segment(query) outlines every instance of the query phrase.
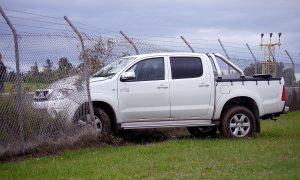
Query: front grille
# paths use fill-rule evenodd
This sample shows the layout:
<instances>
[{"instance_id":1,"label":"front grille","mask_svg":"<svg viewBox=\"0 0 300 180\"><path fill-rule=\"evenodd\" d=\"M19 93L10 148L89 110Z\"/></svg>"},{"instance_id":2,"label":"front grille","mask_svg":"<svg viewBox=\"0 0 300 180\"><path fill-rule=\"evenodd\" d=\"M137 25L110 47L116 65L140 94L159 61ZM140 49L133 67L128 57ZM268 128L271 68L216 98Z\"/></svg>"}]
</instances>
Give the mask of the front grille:
<instances>
[{"instance_id":1,"label":"front grille","mask_svg":"<svg viewBox=\"0 0 300 180\"><path fill-rule=\"evenodd\" d=\"M46 89L44 90L37 90L34 95L33 99L35 100L33 101L39 102L43 101L47 101L51 92L49 91L51 90Z\"/></svg>"}]
</instances>

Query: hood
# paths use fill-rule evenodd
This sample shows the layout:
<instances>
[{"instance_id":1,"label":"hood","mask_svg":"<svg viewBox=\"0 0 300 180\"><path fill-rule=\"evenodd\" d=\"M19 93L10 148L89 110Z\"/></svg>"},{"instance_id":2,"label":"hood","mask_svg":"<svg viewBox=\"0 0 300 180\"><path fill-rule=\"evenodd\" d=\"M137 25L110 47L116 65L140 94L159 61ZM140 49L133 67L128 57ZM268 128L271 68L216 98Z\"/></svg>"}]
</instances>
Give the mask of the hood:
<instances>
[{"instance_id":1,"label":"hood","mask_svg":"<svg viewBox=\"0 0 300 180\"><path fill-rule=\"evenodd\" d=\"M92 77L94 78L90 78L90 83L94 82L107 80L107 78L103 77Z\"/></svg>"},{"instance_id":2,"label":"hood","mask_svg":"<svg viewBox=\"0 0 300 180\"><path fill-rule=\"evenodd\" d=\"M75 89L76 87L75 85L77 80L81 77L77 75L75 76L73 76L65 78L59 80L54 82L55 83L50 84L48 88L51 89L57 89L64 88L71 89Z\"/></svg>"}]
</instances>

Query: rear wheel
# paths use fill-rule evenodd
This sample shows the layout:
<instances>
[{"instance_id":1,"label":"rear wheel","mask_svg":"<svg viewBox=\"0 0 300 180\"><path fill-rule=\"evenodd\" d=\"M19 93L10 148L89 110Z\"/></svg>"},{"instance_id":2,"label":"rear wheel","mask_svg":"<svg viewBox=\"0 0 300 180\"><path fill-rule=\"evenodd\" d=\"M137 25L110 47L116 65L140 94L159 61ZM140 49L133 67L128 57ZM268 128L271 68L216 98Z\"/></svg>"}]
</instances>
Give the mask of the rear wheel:
<instances>
[{"instance_id":1,"label":"rear wheel","mask_svg":"<svg viewBox=\"0 0 300 180\"><path fill-rule=\"evenodd\" d=\"M195 137L203 137L201 138L210 137L215 137L216 135L217 130L216 126L203 126L199 127L188 127L187 129L190 134Z\"/></svg>"},{"instance_id":2,"label":"rear wheel","mask_svg":"<svg viewBox=\"0 0 300 180\"><path fill-rule=\"evenodd\" d=\"M222 119L221 124L220 131L222 135L226 138L243 138L252 136L254 134L255 126L255 117L251 111L247 108L241 106L237 106L231 108L226 111Z\"/></svg>"}]
</instances>

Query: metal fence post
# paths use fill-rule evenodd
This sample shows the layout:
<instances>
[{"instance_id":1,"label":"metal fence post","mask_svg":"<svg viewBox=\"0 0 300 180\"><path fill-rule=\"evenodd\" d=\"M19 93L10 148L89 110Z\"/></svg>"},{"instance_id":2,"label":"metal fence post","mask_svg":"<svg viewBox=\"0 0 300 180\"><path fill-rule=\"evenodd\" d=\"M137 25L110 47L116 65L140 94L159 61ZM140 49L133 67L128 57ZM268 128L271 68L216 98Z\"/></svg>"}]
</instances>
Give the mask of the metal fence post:
<instances>
[{"instance_id":1,"label":"metal fence post","mask_svg":"<svg viewBox=\"0 0 300 180\"><path fill-rule=\"evenodd\" d=\"M133 42L126 34L121 31L120 30L121 35L131 44L135 51L138 56L139 53L138 48L136 46Z\"/></svg>"},{"instance_id":2,"label":"metal fence post","mask_svg":"<svg viewBox=\"0 0 300 180\"><path fill-rule=\"evenodd\" d=\"M95 127L96 127L96 124L94 114L94 110L93 105L91 100L90 87L89 81L90 77L90 62L87 56L85 48L84 41L80 33L75 27L72 23L67 17L68 16L64 16L64 18L77 35L79 37L81 45L82 51L82 55L84 70L85 82L87 90L88 102L89 106L89 110L91 114L91 118Z\"/></svg>"},{"instance_id":3,"label":"metal fence post","mask_svg":"<svg viewBox=\"0 0 300 180\"><path fill-rule=\"evenodd\" d=\"M257 70L258 68L257 67L258 63L257 65L257 60L249 45L248 44L247 42L246 45L252 56L255 62L255 74L257 74Z\"/></svg>"},{"instance_id":4,"label":"metal fence post","mask_svg":"<svg viewBox=\"0 0 300 180\"><path fill-rule=\"evenodd\" d=\"M182 36L181 37L181 38L184 42L189 48L192 52L195 52L191 45L190 45L186 39Z\"/></svg>"},{"instance_id":5,"label":"metal fence post","mask_svg":"<svg viewBox=\"0 0 300 180\"><path fill-rule=\"evenodd\" d=\"M19 138L21 150L21 154L22 152L24 155L25 149L25 141L24 122L24 114L23 107L24 107L23 103L21 75L20 70L19 54L18 37L17 32L6 15L4 11L0 5L0 11L6 22L12 31L14 39L15 50L16 70L16 76L17 96L17 101L18 101L17 105L17 109L19 126Z\"/></svg>"},{"instance_id":6,"label":"metal fence post","mask_svg":"<svg viewBox=\"0 0 300 180\"><path fill-rule=\"evenodd\" d=\"M290 60L291 60L292 64L292 68L294 76L295 76L294 62L287 50L285 50L286 53ZM292 77L292 88L294 85L294 77Z\"/></svg>"},{"instance_id":7,"label":"metal fence post","mask_svg":"<svg viewBox=\"0 0 300 180\"><path fill-rule=\"evenodd\" d=\"M218 41L224 52L228 60L230 60L230 58L224 46L223 45L223 44L219 38ZM230 66L228 66L228 74L230 74Z\"/></svg>"}]
</instances>

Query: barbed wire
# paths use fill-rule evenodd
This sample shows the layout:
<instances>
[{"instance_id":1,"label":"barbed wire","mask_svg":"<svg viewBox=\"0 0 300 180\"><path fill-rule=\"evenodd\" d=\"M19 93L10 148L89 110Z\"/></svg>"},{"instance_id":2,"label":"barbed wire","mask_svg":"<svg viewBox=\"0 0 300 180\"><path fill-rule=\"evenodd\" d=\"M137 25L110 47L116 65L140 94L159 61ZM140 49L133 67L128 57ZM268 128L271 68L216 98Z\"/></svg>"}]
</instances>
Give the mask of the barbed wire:
<instances>
[{"instance_id":1,"label":"barbed wire","mask_svg":"<svg viewBox=\"0 0 300 180\"><path fill-rule=\"evenodd\" d=\"M15 12L25 14L37 16L45 18L56 19L57 20L61 20L61 21L64 19L57 17L56 17L45 15L35 13L23 11L12 9L4 8L4 10L12 12Z\"/></svg>"},{"instance_id":2,"label":"barbed wire","mask_svg":"<svg viewBox=\"0 0 300 180\"><path fill-rule=\"evenodd\" d=\"M180 43L179 37L164 36L146 35L130 33L128 34L133 38L140 39L144 41L148 41L159 44L164 43ZM118 31L113 31L106 28L99 27L90 25L76 21L73 21L80 25L79 29L85 30L90 32L102 34L106 36L110 36L112 39L116 37L110 34L119 35ZM211 50L215 50L214 48L210 48L206 47L207 46L217 45L218 43L214 40L205 39L199 38L189 38L191 44L196 46L193 48L200 49ZM249 53L247 49L240 46L234 46L239 45L245 46L244 44L226 41L222 41L227 44L235 44L233 45L226 45L226 49L230 49L231 54L232 53L248 54ZM27 21L31 21L36 22L50 24L67 27L66 23L51 22L53 21L35 19L15 16L8 16L10 17ZM40 26L31 25L16 23L14 25L18 26L27 27L38 29L52 30L57 31L62 31L73 32L70 30L57 28ZM5 9L5 10L13 12L32 15L44 18L53 19L63 21L62 18L45 15L11 9ZM179 49L185 48L183 44L179 46L171 44L163 44L166 46L173 48L181 48ZM257 49L260 47L254 47L253 50L256 54L260 54L263 52ZM135 38L137 37L146 37L157 38L155 39L147 39ZM197 46L205 46L204 48L198 48ZM277 58L287 58L285 57L281 57L277 56ZM86 27L80 27L84 25ZM3 22L0 23L7 24ZM200 42L202 41L207 43ZM238 50L231 50L236 49Z\"/></svg>"},{"instance_id":3,"label":"barbed wire","mask_svg":"<svg viewBox=\"0 0 300 180\"><path fill-rule=\"evenodd\" d=\"M53 24L63 26L67 26L67 24L65 23L52 22L52 21L41 20L29 18L14 16L7 16L13 19L18 19L23 20L36 22L40 22L49 24Z\"/></svg>"}]
</instances>

